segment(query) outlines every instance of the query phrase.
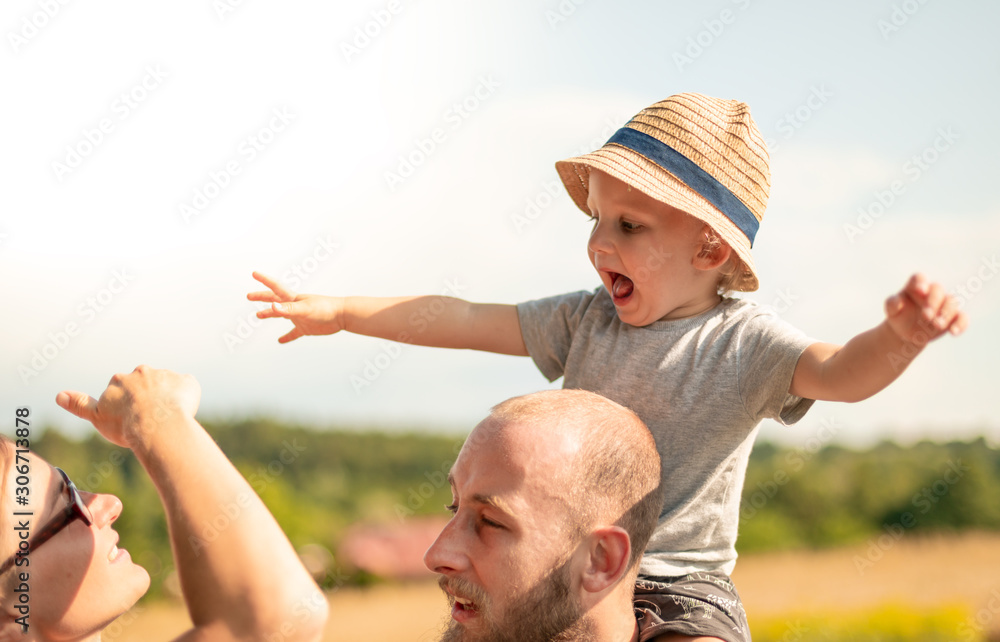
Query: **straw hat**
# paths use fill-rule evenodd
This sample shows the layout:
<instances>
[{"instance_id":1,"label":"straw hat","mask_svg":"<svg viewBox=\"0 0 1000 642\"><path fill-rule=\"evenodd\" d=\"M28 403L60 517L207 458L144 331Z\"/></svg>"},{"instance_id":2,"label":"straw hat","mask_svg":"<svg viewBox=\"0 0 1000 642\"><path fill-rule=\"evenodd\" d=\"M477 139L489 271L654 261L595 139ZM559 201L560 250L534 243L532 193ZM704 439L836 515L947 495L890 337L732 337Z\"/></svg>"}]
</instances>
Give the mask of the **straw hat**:
<instances>
[{"instance_id":1,"label":"straw hat","mask_svg":"<svg viewBox=\"0 0 1000 642\"><path fill-rule=\"evenodd\" d=\"M745 103L688 93L672 96L643 110L614 134L602 148L592 153L557 162L556 168L569 194L580 209L587 213L590 168L598 169L665 203L681 210L709 224L743 261L747 269L734 285L736 291L755 291L759 285L751 253L751 247L768 200L770 185L769 157L764 140Z\"/></svg>"}]
</instances>

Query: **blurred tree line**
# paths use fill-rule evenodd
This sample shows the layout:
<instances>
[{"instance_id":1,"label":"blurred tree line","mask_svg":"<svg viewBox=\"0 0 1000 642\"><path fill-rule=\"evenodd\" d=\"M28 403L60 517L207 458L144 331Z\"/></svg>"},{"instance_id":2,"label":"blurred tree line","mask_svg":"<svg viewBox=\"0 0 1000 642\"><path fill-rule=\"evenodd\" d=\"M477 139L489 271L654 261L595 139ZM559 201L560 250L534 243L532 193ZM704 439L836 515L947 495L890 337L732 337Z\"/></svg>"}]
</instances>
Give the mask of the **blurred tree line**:
<instances>
[{"instance_id":1,"label":"blurred tree line","mask_svg":"<svg viewBox=\"0 0 1000 642\"><path fill-rule=\"evenodd\" d=\"M741 503L740 535L737 546L741 552L808 547L812 548L855 543L881 533L920 533L971 529L1000 530L1000 450L991 448L982 438L969 442L936 443L925 441L906 447L887 441L861 452L830 444L818 449L784 449L766 442L757 443L751 456Z\"/></svg>"},{"instance_id":2,"label":"blurred tree line","mask_svg":"<svg viewBox=\"0 0 1000 642\"><path fill-rule=\"evenodd\" d=\"M969 529L1000 529L1000 452L981 439L970 442L920 443L905 447L888 442L860 452L835 445L795 449L760 441L750 459L741 505L740 552L853 544L890 529L908 533ZM460 436L313 428L286 424L265 418L202 422L211 435L259 494L297 547L316 544L334 552L349 525L362 522L403 524L413 516L446 516L444 506L452 500L446 475L465 438ZM35 452L66 471L82 490L116 494L126 507L115 526L134 560L148 569L154 581L150 596L160 594L173 566L164 515L153 486L130 452L113 446L95 433L82 441L73 441L58 431L47 430L33 441ZM328 587L359 578L342 568L320 579ZM225 527L225 514L220 511L220 521L204 528Z\"/></svg>"},{"instance_id":3,"label":"blurred tree line","mask_svg":"<svg viewBox=\"0 0 1000 642\"><path fill-rule=\"evenodd\" d=\"M464 436L337 429L321 430L263 418L228 421L200 421L259 495L297 548L317 544L333 553L348 526L362 522L401 524L414 515L446 515L445 507L452 499L446 476L464 440ZM44 430L32 440L33 450L52 464L63 468L81 490L117 495L125 506L114 527L120 533L120 545L129 551L134 561L147 569L153 580L149 596L161 595L173 568L166 519L154 486L131 452L108 442L95 432L81 441L72 440L57 430ZM327 587L360 579L358 573L335 565L328 575L317 579ZM221 506L218 519L203 526L204 540L213 541L213 529L226 528L228 518Z\"/></svg>"}]
</instances>

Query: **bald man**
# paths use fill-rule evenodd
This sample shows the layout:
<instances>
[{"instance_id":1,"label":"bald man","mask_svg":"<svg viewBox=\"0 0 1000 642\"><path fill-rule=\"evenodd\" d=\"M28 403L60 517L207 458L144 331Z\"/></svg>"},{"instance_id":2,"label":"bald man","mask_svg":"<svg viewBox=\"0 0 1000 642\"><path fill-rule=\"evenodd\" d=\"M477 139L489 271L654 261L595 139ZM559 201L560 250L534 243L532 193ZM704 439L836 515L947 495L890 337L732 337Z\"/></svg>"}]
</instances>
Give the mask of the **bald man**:
<instances>
[{"instance_id":1,"label":"bald man","mask_svg":"<svg viewBox=\"0 0 1000 642\"><path fill-rule=\"evenodd\" d=\"M439 582L453 608L444 640L543 642L558 640L638 641L638 629L631 600L642 552L657 521L660 508L660 459L648 429L634 413L600 395L580 390L552 390L511 399L499 405L471 432L449 475L453 496L453 517L424 556L427 567L441 575Z\"/></svg>"}]
</instances>

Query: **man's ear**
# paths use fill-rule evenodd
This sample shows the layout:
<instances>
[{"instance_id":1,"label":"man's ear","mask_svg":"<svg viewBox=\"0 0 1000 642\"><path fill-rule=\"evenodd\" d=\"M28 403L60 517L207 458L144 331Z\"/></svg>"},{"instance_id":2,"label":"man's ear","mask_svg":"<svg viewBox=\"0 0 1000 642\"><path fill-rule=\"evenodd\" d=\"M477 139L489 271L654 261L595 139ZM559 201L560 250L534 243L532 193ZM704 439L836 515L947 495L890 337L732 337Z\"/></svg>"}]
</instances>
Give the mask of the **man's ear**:
<instances>
[{"instance_id":1,"label":"man's ear","mask_svg":"<svg viewBox=\"0 0 1000 642\"><path fill-rule=\"evenodd\" d=\"M582 586L587 592L598 593L616 585L628 570L631 553L630 537L625 530L617 526L604 526L593 530L587 539L589 556L587 565L583 572Z\"/></svg>"},{"instance_id":2,"label":"man's ear","mask_svg":"<svg viewBox=\"0 0 1000 642\"><path fill-rule=\"evenodd\" d=\"M692 262L696 269L708 271L713 270L722 266L729 260L732 250L730 246L719 238L717 234L709 227L705 226L702 231L701 246L695 255Z\"/></svg>"}]
</instances>

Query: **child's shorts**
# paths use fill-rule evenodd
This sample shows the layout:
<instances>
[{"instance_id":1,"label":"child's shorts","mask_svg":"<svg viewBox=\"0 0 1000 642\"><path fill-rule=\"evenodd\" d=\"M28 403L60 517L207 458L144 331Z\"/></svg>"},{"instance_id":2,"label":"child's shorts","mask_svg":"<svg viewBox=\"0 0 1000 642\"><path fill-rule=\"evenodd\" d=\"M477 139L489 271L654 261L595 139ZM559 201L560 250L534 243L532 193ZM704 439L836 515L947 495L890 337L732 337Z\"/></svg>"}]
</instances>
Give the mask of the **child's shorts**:
<instances>
[{"instance_id":1,"label":"child's shorts","mask_svg":"<svg viewBox=\"0 0 1000 642\"><path fill-rule=\"evenodd\" d=\"M714 636L730 642L750 642L751 638L743 605L733 583L727 575L720 573L694 573L678 577L660 577L640 575L636 582L634 606L640 629L640 642L648 642L660 635L669 633L691 636Z\"/></svg>"}]
</instances>

